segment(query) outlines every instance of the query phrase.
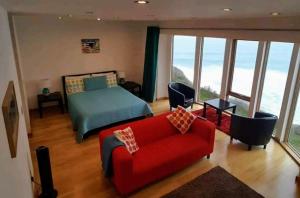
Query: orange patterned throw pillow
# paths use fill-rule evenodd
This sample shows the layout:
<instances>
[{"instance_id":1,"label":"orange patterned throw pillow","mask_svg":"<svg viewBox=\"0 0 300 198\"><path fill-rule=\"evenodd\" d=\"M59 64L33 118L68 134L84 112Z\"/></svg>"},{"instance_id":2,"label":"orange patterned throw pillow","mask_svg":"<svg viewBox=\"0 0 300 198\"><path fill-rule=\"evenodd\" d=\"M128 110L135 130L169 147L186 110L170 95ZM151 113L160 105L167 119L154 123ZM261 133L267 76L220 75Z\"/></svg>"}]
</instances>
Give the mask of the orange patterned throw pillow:
<instances>
[{"instance_id":1,"label":"orange patterned throw pillow","mask_svg":"<svg viewBox=\"0 0 300 198\"><path fill-rule=\"evenodd\" d=\"M135 138L132 129L129 127L126 128L122 130L118 130L114 131L114 134L117 139L124 143L126 147L130 154L131 154L139 150L139 148L135 140Z\"/></svg>"},{"instance_id":2,"label":"orange patterned throw pillow","mask_svg":"<svg viewBox=\"0 0 300 198\"><path fill-rule=\"evenodd\" d=\"M176 110L171 114L167 116L167 118L171 123L175 127L183 134L185 134L189 129L191 125L194 121L196 118L196 116L191 113L186 111L187 110L180 106L178 106Z\"/></svg>"}]
</instances>

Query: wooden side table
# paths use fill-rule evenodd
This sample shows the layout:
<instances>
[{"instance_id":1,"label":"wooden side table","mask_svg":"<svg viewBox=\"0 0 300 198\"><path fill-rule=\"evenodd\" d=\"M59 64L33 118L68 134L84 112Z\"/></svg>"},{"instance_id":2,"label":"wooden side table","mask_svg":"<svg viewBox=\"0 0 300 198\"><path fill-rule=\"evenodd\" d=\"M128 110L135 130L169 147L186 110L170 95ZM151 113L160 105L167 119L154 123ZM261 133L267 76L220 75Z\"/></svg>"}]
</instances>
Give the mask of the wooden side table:
<instances>
[{"instance_id":1,"label":"wooden side table","mask_svg":"<svg viewBox=\"0 0 300 198\"><path fill-rule=\"evenodd\" d=\"M127 90L135 95L139 97L141 96L141 85L135 82L131 81L128 81L123 84L120 84L120 86Z\"/></svg>"},{"instance_id":2,"label":"wooden side table","mask_svg":"<svg viewBox=\"0 0 300 198\"><path fill-rule=\"evenodd\" d=\"M40 117L41 119L43 116L43 103L54 102L58 102L58 104L60 107L62 113L64 113L64 108L62 96L60 92L53 92L55 93L51 93L47 95L41 94L40 93L37 97L38 101L38 106Z\"/></svg>"}]
</instances>

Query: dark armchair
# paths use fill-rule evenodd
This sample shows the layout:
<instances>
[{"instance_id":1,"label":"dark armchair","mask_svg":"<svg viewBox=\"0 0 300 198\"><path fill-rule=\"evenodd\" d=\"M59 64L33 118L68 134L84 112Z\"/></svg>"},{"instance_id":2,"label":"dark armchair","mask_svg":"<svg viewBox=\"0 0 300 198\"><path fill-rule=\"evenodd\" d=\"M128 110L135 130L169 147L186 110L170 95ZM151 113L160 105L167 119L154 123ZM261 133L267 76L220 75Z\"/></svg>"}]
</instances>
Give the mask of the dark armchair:
<instances>
[{"instance_id":1,"label":"dark armchair","mask_svg":"<svg viewBox=\"0 0 300 198\"><path fill-rule=\"evenodd\" d=\"M179 105L185 108L190 107L190 106L193 107L193 103L195 102L195 90L192 88L181 83L171 82L168 85L168 90L170 106L170 110L172 110L172 107L175 108Z\"/></svg>"},{"instance_id":2,"label":"dark armchair","mask_svg":"<svg viewBox=\"0 0 300 198\"><path fill-rule=\"evenodd\" d=\"M277 120L277 116L267 113L260 112L256 112L254 118L250 118L232 114L231 119L230 133L231 139L232 140L233 138L239 140L244 143L248 145L248 150L251 150L252 146L264 145L264 149L266 149L266 145L268 144L270 140Z\"/></svg>"}]
</instances>

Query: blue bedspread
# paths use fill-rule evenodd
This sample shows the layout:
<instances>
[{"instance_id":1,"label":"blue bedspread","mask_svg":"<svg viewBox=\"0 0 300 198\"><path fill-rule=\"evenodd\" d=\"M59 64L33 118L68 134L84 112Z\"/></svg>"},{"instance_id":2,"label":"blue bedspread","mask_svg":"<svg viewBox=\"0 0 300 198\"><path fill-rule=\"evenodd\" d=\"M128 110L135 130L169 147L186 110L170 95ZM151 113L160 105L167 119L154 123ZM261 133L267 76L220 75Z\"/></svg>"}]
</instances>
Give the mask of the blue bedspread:
<instances>
[{"instance_id":1,"label":"blue bedspread","mask_svg":"<svg viewBox=\"0 0 300 198\"><path fill-rule=\"evenodd\" d=\"M130 119L153 114L152 113L152 110L146 102L135 96L126 90L118 86L115 87L77 93L68 96L68 105L74 130L77 130L77 142L81 142L83 138L84 134L91 130L95 129L114 123Z\"/></svg>"}]
</instances>

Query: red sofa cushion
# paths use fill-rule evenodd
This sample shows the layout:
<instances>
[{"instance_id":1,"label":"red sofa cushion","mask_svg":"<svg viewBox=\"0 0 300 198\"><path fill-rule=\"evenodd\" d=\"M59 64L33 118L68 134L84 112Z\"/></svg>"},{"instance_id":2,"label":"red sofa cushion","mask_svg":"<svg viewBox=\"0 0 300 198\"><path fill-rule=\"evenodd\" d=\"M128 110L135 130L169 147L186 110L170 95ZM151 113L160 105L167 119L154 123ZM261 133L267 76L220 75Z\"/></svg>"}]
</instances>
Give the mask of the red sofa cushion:
<instances>
[{"instance_id":1,"label":"red sofa cushion","mask_svg":"<svg viewBox=\"0 0 300 198\"><path fill-rule=\"evenodd\" d=\"M191 162L192 161L196 160L201 156L205 155L207 153L208 143L204 141L198 136L194 134L188 134L184 135L178 134L180 135L174 135L155 142L146 146L141 148L133 157L133 173L136 177L143 178L144 181L149 180L152 178L157 178L165 175L178 169L177 167L182 167Z\"/></svg>"}]
</instances>

